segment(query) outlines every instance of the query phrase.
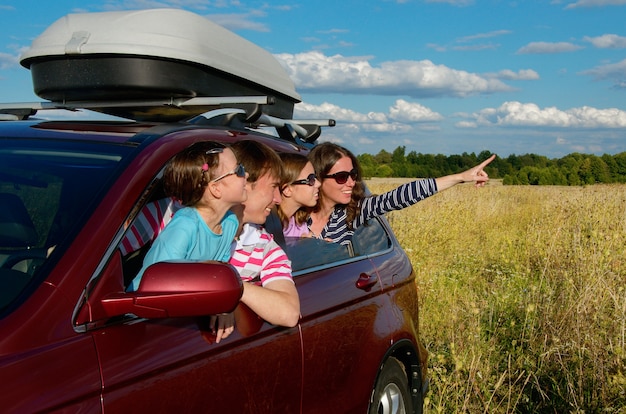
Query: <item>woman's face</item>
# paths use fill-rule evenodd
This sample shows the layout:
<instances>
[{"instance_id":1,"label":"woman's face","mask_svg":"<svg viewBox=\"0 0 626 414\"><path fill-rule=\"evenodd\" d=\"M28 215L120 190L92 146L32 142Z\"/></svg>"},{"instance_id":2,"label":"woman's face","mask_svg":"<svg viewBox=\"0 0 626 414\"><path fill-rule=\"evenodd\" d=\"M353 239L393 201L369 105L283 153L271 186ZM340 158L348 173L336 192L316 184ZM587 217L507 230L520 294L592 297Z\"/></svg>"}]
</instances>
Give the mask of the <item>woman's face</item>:
<instances>
[{"instance_id":1,"label":"woman's face","mask_svg":"<svg viewBox=\"0 0 626 414\"><path fill-rule=\"evenodd\" d=\"M319 189L321 185L320 179L315 179L313 185L309 185L304 183L311 175L315 175L314 166L308 161L305 166L301 171L294 183L290 184L292 200L299 206L311 207L315 206L319 197Z\"/></svg>"},{"instance_id":2,"label":"woman's face","mask_svg":"<svg viewBox=\"0 0 626 414\"><path fill-rule=\"evenodd\" d=\"M340 204L347 204L351 201L352 191L356 183L356 181L350 176L348 176L347 181L340 185L333 177L326 178L322 178L322 183L321 190L324 195L324 202L335 205ZM328 176L342 172L351 172L354 168L351 158L346 155L338 160L327 174Z\"/></svg>"}]
</instances>

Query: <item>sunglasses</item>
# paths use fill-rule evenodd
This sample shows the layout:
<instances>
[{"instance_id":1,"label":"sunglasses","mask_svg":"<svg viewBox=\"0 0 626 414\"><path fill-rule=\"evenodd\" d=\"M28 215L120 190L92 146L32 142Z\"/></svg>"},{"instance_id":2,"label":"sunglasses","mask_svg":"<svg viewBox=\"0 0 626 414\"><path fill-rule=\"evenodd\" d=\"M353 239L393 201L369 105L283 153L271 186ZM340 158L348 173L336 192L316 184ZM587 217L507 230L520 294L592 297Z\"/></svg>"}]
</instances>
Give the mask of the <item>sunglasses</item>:
<instances>
[{"instance_id":1,"label":"sunglasses","mask_svg":"<svg viewBox=\"0 0 626 414\"><path fill-rule=\"evenodd\" d=\"M210 181L212 182L216 182L226 177L231 175L235 175L238 177L245 177L246 172L244 167L242 164L238 164L233 170L222 175Z\"/></svg>"},{"instance_id":2,"label":"sunglasses","mask_svg":"<svg viewBox=\"0 0 626 414\"><path fill-rule=\"evenodd\" d=\"M336 182L338 184L345 184L348 180L349 176L354 181L356 181L358 177L358 173L356 169L352 169L349 173L348 171L343 171L328 175L323 176L322 178L326 179L327 178L333 178Z\"/></svg>"},{"instance_id":3,"label":"sunglasses","mask_svg":"<svg viewBox=\"0 0 626 414\"><path fill-rule=\"evenodd\" d=\"M312 173L307 176L307 178L298 180L291 182L291 185L303 185L314 186L317 179L316 174Z\"/></svg>"}]
</instances>

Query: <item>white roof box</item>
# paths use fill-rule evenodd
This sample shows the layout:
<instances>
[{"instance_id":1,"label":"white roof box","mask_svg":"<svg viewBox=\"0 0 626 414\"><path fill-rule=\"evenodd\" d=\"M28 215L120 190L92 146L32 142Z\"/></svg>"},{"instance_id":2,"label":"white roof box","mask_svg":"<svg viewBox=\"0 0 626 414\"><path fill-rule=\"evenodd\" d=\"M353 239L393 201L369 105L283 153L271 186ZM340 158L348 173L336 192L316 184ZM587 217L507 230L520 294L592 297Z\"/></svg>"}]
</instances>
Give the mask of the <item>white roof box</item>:
<instances>
[{"instance_id":1,"label":"white roof box","mask_svg":"<svg viewBox=\"0 0 626 414\"><path fill-rule=\"evenodd\" d=\"M56 102L89 101L114 101L156 99L174 99L203 97L270 96L274 104L262 110L267 114L283 118L292 118L294 105L301 99L285 70L269 52L199 15L179 9L147 9L149 10L72 14L59 19L34 40L30 48L20 58L21 65L31 70L34 90L39 97ZM189 115L183 111L168 113L125 106L121 109L113 105L102 112L141 119L183 118Z\"/></svg>"}]
</instances>

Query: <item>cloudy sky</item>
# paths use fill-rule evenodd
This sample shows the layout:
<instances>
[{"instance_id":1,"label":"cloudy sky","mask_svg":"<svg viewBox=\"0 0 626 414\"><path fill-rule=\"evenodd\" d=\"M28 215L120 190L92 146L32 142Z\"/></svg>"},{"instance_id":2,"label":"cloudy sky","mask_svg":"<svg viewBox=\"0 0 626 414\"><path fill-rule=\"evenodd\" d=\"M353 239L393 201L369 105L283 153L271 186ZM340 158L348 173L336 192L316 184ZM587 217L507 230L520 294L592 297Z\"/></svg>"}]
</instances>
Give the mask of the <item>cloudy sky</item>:
<instances>
[{"instance_id":1,"label":"cloudy sky","mask_svg":"<svg viewBox=\"0 0 626 414\"><path fill-rule=\"evenodd\" d=\"M502 156L531 153L557 158L575 152L612 155L626 150L626 0L372 0L228 1L174 0L80 1L0 0L0 102L41 101L32 91L30 72L19 65L19 54L51 23L69 13L164 7L183 8L209 18L273 53L288 71L304 101L296 106L295 118L333 118L338 126L326 129L321 139L338 142L358 153L376 153L382 149L392 150L401 145L408 151L446 155L489 150Z\"/></svg>"}]
</instances>

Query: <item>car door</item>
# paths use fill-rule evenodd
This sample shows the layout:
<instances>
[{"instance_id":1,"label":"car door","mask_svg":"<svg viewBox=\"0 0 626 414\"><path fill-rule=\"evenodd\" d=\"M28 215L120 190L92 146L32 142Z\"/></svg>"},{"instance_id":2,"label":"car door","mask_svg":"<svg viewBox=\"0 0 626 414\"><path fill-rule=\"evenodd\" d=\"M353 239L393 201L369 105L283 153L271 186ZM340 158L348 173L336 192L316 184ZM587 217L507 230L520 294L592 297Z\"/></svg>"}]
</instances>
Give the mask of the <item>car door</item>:
<instances>
[{"instance_id":1,"label":"car door","mask_svg":"<svg viewBox=\"0 0 626 414\"><path fill-rule=\"evenodd\" d=\"M287 254L294 260L295 279L300 297L302 318L301 322L304 351L303 413L337 412L365 412L380 362L387 348L385 341L388 329L388 321L384 309L384 300L374 266L367 256L356 256L346 247L316 239L301 239L297 241L287 240Z\"/></svg>"},{"instance_id":2,"label":"car door","mask_svg":"<svg viewBox=\"0 0 626 414\"><path fill-rule=\"evenodd\" d=\"M140 251L125 252L123 237L119 237L117 243L118 248L112 251L89 290L87 303L78 312L79 324L87 328L93 339L100 363L104 412L162 413L185 412L244 412L248 413L299 412L302 382L302 354L299 328L276 327L264 322L244 305L240 304L235 311L236 331L218 344L209 325L209 317L187 318L142 319L132 315L126 315L110 320L93 320L94 304L107 295L124 289L122 281L133 278L124 272L127 265L136 272L137 266L130 263L131 258L141 261Z\"/></svg>"},{"instance_id":3,"label":"car door","mask_svg":"<svg viewBox=\"0 0 626 414\"><path fill-rule=\"evenodd\" d=\"M244 413L299 412L302 371L300 341L297 329L275 328L263 322L257 332L247 334L237 331L217 344L209 331L207 319L130 320L92 332L100 359L103 382L103 403L105 412L163 413L184 412L239 412Z\"/></svg>"},{"instance_id":4,"label":"car door","mask_svg":"<svg viewBox=\"0 0 626 414\"><path fill-rule=\"evenodd\" d=\"M353 240L353 248L357 254L367 255L375 267L383 290L390 300L390 304L387 308L392 329L397 332L411 332L419 326L418 319L418 312L417 289L414 272L410 261L393 236L389 225L384 217L380 217L370 221L369 225L359 228Z\"/></svg>"}]
</instances>

